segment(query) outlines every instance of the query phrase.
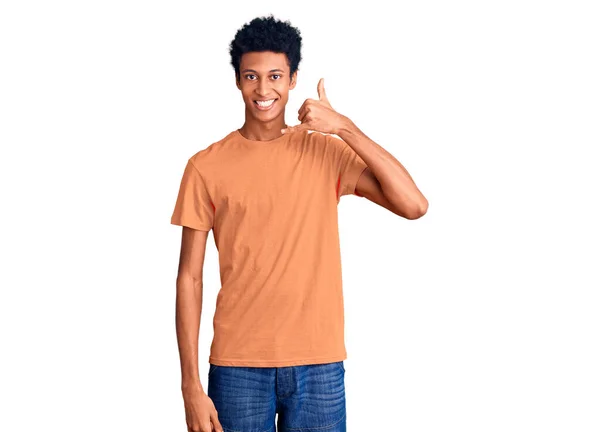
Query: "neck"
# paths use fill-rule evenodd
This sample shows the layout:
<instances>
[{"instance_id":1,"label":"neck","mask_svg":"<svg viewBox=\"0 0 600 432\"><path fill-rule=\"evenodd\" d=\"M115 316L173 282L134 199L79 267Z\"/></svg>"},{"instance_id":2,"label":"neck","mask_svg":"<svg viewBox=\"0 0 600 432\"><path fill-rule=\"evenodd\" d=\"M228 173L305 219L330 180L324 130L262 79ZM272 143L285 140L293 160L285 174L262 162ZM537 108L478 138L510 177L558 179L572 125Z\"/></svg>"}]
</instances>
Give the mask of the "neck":
<instances>
[{"instance_id":1,"label":"neck","mask_svg":"<svg viewBox=\"0 0 600 432\"><path fill-rule=\"evenodd\" d=\"M279 137L282 135L281 130L287 127L285 123L284 113L281 113L281 115L271 121L265 122L261 122L247 115L244 125L239 130L244 137L251 140L260 141L268 141Z\"/></svg>"}]
</instances>

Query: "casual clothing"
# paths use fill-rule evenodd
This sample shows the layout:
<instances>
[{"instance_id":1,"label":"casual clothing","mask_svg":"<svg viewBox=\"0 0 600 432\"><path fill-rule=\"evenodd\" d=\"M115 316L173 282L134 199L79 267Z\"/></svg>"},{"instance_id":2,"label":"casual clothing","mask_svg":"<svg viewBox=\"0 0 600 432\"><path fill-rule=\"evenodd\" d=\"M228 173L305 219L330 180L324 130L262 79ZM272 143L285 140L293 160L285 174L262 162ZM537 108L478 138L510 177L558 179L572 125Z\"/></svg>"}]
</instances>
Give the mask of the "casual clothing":
<instances>
[{"instance_id":1,"label":"casual clothing","mask_svg":"<svg viewBox=\"0 0 600 432\"><path fill-rule=\"evenodd\" d=\"M211 364L223 366L280 367L338 362L347 358L344 335L344 311L337 206L342 195L355 194L355 186L366 165L354 150L339 138L317 132L300 131L282 135L270 141L256 141L245 138L236 130L192 156L185 167L171 223L207 231L212 229L219 257L221 283L213 323L214 333L209 360Z\"/></svg>"},{"instance_id":2,"label":"casual clothing","mask_svg":"<svg viewBox=\"0 0 600 432\"><path fill-rule=\"evenodd\" d=\"M301 431L346 432L345 371L343 361L325 364L270 368L246 367L235 367L211 365L209 369L207 394L213 402L217 411L219 420L225 432L278 432ZM275 420L277 413L277 429Z\"/></svg>"}]
</instances>

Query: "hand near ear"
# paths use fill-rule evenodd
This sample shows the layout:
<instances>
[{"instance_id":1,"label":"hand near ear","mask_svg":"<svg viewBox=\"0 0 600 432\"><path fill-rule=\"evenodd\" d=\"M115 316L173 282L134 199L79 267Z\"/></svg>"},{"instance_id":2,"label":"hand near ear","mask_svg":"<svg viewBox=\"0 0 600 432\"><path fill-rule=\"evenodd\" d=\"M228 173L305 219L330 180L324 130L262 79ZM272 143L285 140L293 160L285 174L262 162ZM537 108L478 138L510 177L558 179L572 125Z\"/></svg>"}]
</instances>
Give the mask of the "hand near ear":
<instances>
[{"instance_id":1,"label":"hand near ear","mask_svg":"<svg viewBox=\"0 0 600 432\"><path fill-rule=\"evenodd\" d=\"M312 130L324 133L329 133L336 134L345 121L346 117L340 114L333 109L327 97L324 86L324 80L322 77L317 85L318 100L309 98L304 101L298 112L298 118L301 123L298 125L282 129L282 133L291 133L303 130Z\"/></svg>"}]
</instances>

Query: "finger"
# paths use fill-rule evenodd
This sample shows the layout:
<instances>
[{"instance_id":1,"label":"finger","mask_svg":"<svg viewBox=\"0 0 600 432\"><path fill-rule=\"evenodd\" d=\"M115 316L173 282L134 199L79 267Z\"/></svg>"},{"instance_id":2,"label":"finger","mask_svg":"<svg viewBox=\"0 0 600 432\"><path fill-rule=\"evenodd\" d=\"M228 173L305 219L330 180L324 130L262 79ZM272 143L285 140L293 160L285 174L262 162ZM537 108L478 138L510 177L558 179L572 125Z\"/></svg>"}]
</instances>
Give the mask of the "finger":
<instances>
[{"instance_id":1,"label":"finger","mask_svg":"<svg viewBox=\"0 0 600 432\"><path fill-rule=\"evenodd\" d=\"M300 111L299 109L298 119L301 123L302 121L302 120L310 111L310 105L303 107Z\"/></svg>"},{"instance_id":2,"label":"finger","mask_svg":"<svg viewBox=\"0 0 600 432\"><path fill-rule=\"evenodd\" d=\"M292 133L305 130L310 130L310 127L308 123L305 123L294 126L288 127L280 131L284 134Z\"/></svg>"},{"instance_id":3,"label":"finger","mask_svg":"<svg viewBox=\"0 0 600 432\"><path fill-rule=\"evenodd\" d=\"M315 102L315 100L310 98L306 99L298 111L299 115L300 114L300 110L301 111L307 107L311 102Z\"/></svg>"},{"instance_id":4,"label":"finger","mask_svg":"<svg viewBox=\"0 0 600 432\"><path fill-rule=\"evenodd\" d=\"M223 432L223 428L218 419L218 414L215 409L212 414L211 417L211 421L213 425L213 431L216 432Z\"/></svg>"},{"instance_id":5,"label":"finger","mask_svg":"<svg viewBox=\"0 0 600 432\"><path fill-rule=\"evenodd\" d=\"M307 121L309 121L308 114L309 116L310 112L308 109L305 109L304 111L299 114L298 119L301 122L299 123L304 123Z\"/></svg>"},{"instance_id":6,"label":"finger","mask_svg":"<svg viewBox=\"0 0 600 432\"><path fill-rule=\"evenodd\" d=\"M319 81L317 88L318 93L320 101L328 101L328 98L327 98L324 86L324 78L321 78Z\"/></svg>"}]
</instances>

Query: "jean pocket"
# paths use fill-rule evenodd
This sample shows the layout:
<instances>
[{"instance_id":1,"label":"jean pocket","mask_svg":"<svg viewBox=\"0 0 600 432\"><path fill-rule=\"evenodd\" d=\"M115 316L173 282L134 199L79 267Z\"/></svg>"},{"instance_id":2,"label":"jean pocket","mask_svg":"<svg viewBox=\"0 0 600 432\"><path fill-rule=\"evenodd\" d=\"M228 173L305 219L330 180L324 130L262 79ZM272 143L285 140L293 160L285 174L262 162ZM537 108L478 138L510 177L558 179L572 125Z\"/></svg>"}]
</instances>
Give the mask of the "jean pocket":
<instances>
[{"instance_id":1,"label":"jean pocket","mask_svg":"<svg viewBox=\"0 0 600 432\"><path fill-rule=\"evenodd\" d=\"M344 361L338 361L340 362L336 362L336 364L340 370L344 373L345 373L345 370Z\"/></svg>"}]
</instances>

